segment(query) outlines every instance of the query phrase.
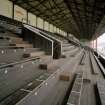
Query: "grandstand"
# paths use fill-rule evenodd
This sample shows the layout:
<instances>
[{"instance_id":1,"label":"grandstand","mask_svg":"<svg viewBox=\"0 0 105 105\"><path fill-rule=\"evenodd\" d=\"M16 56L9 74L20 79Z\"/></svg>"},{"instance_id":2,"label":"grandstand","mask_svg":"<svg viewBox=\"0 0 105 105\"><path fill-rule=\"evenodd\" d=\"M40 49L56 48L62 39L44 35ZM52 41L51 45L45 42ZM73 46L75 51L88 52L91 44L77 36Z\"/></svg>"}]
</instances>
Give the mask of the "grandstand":
<instances>
[{"instance_id":1,"label":"grandstand","mask_svg":"<svg viewBox=\"0 0 105 105\"><path fill-rule=\"evenodd\" d=\"M105 2L101 0L101 1L94 0L90 1L80 0L34 0L0 0L0 105L105 105L105 59L97 50L97 43L92 45L90 43L104 32L103 20L100 16L104 14L103 10L105 5ZM90 14L93 16L89 18ZM89 15L89 9L91 10ZM61 9L64 8L64 10Z\"/></svg>"}]
</instances>

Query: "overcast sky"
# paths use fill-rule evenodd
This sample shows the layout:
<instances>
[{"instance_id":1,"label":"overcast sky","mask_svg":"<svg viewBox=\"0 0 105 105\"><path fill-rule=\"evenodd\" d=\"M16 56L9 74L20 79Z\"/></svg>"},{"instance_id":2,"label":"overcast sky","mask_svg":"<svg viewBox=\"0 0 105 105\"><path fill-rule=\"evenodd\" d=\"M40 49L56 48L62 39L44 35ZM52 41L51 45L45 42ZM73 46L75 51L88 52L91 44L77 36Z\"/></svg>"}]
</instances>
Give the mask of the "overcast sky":
<instances>
[{"instance_id":1,"label":"overcast sky","mask_svg":"<svg viewBox=\"0 0 105 105\"><path fill-rule=\"evenodd\" d=\"M97 43L98 41L97 46L99 50L102 50L102 48L105 48L105 33L99 37Z\"/></svg>"}]
</instances>

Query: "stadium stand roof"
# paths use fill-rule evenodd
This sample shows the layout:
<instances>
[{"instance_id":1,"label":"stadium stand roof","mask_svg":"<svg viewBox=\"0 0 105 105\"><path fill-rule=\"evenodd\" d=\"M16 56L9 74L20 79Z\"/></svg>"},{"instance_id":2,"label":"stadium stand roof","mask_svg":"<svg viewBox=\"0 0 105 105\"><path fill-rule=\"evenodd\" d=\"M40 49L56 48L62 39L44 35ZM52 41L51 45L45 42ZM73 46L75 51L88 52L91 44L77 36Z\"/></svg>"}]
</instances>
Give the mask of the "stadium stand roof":
<instances>
[{"instance_id":1,"label":"stadium stand roof","mask_svg":"<svg viewBox=\"0 0 105 105\"><path fill-rule=\"evenodd\" d=\"M9 0L12 1L16 4L20 6L30 12L57 26L62 29L63 29L67 32L69 32L75 35L77 38L81 39L89 39L89 40L93 38L93 36L97 36L97 34L100 35L103 31L101 30L104 24L103 22L104 20L105 5L105 1L103 0L24 0Z\"/></svg>"}]
</instances>

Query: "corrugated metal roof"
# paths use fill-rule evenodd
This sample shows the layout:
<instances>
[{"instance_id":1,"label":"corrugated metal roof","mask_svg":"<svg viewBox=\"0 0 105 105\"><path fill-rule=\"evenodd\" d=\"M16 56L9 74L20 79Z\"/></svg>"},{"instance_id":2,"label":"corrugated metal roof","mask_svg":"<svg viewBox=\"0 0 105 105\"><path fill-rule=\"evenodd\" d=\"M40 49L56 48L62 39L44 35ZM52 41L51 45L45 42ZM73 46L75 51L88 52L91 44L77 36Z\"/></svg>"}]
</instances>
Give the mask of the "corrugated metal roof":
<instances>
[{"instance_id":1,"label":"corrugated metal roof","mask_svg":"<svg viewBox=\"0 0 105 105\"><path fill-rule=\"evenodd\" d=\"M95 33L97 28L99 29L100 23L104 16L105 10L105 0L9 0L12 1L16 4L26 9L30 12L44 19L62 29L73 34L78 38L87 39L91 39L93 36L94 35L98 33ZM98 32L99 35L99 31Z\"/></svg>"}]
</instances>

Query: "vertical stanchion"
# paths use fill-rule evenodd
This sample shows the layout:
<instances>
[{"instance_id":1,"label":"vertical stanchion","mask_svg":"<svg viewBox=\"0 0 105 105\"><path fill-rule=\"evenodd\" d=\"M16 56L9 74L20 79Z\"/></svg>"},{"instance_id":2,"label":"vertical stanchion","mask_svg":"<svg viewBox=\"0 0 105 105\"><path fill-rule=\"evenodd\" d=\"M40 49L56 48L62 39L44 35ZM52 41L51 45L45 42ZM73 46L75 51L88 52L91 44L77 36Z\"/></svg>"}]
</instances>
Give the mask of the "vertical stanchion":
<instances>
[{"instance_id":1,"label":"vertical stanchion","mask_svg":"<svg viewBox=\"0 0 105 105\"><path fill-rule=\"evenodd\" d=\"M96 52L97 50L97 38L96 40Z\"/></svg>"},{"instance_id":2,"label":"vertical stanchion","mask_svg":"<svg viewBox=\"0 0 105 105\"><path fill-rule=\"evenodd\" d=\"M27 24L29 24L28 21L28 11L26 11L27 15L26 20Z\"/></svg>"},{"instance_id":3,"label":"vertical stanchion","mask_svg":"<svg viewBox=\"0 0 105 105\"><path fill-rule=\"evenodd\" d=\"M14 5L15 5L13 1L12 13L12 19L14 19Z\"/></svg>"}]
</instances>

